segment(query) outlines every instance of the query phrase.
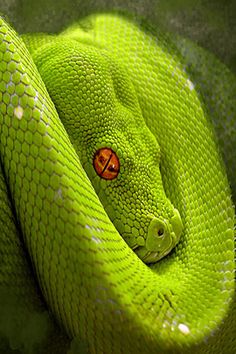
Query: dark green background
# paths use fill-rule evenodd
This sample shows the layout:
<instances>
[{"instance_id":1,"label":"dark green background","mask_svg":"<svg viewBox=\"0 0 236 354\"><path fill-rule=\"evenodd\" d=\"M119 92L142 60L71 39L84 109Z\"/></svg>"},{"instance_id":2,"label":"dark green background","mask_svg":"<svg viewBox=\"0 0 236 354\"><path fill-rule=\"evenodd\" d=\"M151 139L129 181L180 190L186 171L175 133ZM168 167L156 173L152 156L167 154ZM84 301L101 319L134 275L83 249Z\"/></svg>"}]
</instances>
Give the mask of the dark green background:
<instances>
[{"instance_id":1,"label":"dark green background","mask_svg":"<svg viewBox=\"0 0 236 354\"><path fill-rule=\"evenodd\" d=\"M181 34L193 40L199 44L212 51L236 73L236 0L138 0L136 1L130 0L44 0L0 0L0 11L6 18L20 33L36 31L57 32L72 22L94 11L103 11L114 10L130 12L138 17L141 16L147 19L152 25L161 27L166 30Z\"/></svg>"}]
</instances>

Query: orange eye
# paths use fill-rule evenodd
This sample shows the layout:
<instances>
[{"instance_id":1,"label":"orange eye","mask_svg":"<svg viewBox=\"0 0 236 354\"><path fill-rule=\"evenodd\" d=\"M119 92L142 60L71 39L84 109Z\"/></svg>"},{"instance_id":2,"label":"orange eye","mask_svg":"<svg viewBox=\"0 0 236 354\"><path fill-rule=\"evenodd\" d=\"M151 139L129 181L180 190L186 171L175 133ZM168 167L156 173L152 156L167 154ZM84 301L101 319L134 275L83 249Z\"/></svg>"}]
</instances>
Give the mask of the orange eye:
<instances>
[{"instance_id":1,"label":"orange eye","mask_svg":"<svg viewBox=\"0 0 236 354\"><path fill-rule=\"evenodd\" d=\"M120 165L119 160L116 154L112 149L108 148L101 148L95 153L93 161L93 165L95 170L100 177L106 179L111 180L117 177L117 176L119 172Z\"/></svg>"}]
</instances>

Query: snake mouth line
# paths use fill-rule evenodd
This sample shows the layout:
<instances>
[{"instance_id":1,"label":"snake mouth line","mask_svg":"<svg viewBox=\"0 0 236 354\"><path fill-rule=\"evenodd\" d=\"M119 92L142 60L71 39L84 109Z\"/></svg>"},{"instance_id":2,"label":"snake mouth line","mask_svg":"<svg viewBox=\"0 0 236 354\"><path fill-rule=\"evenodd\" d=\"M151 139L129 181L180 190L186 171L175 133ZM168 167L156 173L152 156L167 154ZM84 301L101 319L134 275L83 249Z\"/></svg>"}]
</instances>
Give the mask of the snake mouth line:
<instances>
[{"instance_id":1,"label":"snake mouth line","mask_svg":"<svg viewBox=\"0 0 236 354\"><path fill-rule=\"evenodd\" d=\"M143 262L148 263L152 263L156 262L162 258L169 253L168 249L166 253L163 253L165 254L155 251L148 251L145 247L141 246L139 246L132 249L134 250L134 251Z\"/></svg>"},{"instance_id":2,"label":"snake mouth line","mask_svg":"<svg viewBox=\"0 0 236 354\"><path fill-rule=\"evenodd\" d=\"M159 259L158 257L158 253L156 252L147 252L146 256L143 257L143 261L147 263L150 263L155 260L155 261Z\"/></svg>"}]
</instances>

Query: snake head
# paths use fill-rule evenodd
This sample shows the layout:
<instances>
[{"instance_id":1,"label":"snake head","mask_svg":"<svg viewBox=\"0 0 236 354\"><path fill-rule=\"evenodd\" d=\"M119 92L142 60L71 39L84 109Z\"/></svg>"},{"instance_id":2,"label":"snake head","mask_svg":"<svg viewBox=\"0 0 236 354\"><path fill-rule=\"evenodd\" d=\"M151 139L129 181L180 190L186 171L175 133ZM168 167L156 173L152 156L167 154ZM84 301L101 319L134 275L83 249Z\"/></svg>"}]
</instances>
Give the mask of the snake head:
<instances>
[{"instance_id":1,"label":"snake head","mask_svg":"<svg viewBox=\"0 0 236 354\"><path fill-rule=\"evenodd\" d=\"M46 45L33 55L35 62L74 147L85 170L108 216L122 237L144 262L149 263L157 261L169 253L178 241L182 230L182 222L178 212L167 197L164 190L160 168L160 162L161 150L156 135L145 122L147 116L141 109L138 96L126 70L105 51L78 43L72 40L61 39ZM152 128L158 123L158 119L150 124Z\"/></svg>"},{"instance_id":2,"label":"snake head","mask_svg":"<svg viewBox=\"0 0 236 354\"><path fill-rule=\"evenodd\" d=\"M154 217L151 221L148 227L147 237L144 246L138 247L135 251L140 258L146 263L151 263L155 262L159 260L169 253L175 246L178 243L183 227L182 221L179 213L177 209L173 209L173 215L170 220L162 219Z\"/></svg>"}]
</instances>

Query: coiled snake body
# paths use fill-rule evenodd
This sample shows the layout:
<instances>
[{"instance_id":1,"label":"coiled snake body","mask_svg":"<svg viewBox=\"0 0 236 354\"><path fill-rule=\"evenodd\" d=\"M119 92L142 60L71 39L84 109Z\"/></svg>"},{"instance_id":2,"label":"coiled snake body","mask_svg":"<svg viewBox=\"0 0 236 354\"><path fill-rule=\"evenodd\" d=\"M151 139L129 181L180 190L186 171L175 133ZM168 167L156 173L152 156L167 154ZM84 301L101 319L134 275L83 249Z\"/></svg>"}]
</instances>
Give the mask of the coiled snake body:
<instances>
[{"instance_id":1,"label":"coiled snake body","mask_svg":"<svg viewBox=\"0 0 236 354\"><path fill-rule=\"evenodd\" d=\"M1 82L0 138L1 142L0 208L1 252L0 285L1 313L0 332L3 338L3 345L22 352L93 353L187 353L233 353L235 346L235 308L232 302L234 283L234 213L228 181L210 117L215 118L216 129L230 126L229 139L235 138L235 98L230 97L235 90L235 79L225 66L194 45L153 31L141 22L137 23L119 16L106 14L91 16L57 36L44 35L24 36L20 38L2 19L0 28ZM195 51L200 72L194 79L194 66L186 66L184 59L188 47ZM73 341L69 350L66 338L54 327L45 310L46 305L62 328ZM210 78L213 94L209 95L201 75L212 60L213 66ZM235 153L225 134L221 152L230 162ZM233 166L228 161L227 171L233 189ZM222 99L217 107L219 94ZM218 71L224 79L219 80Z\"/></svg>"}]
</instances>

